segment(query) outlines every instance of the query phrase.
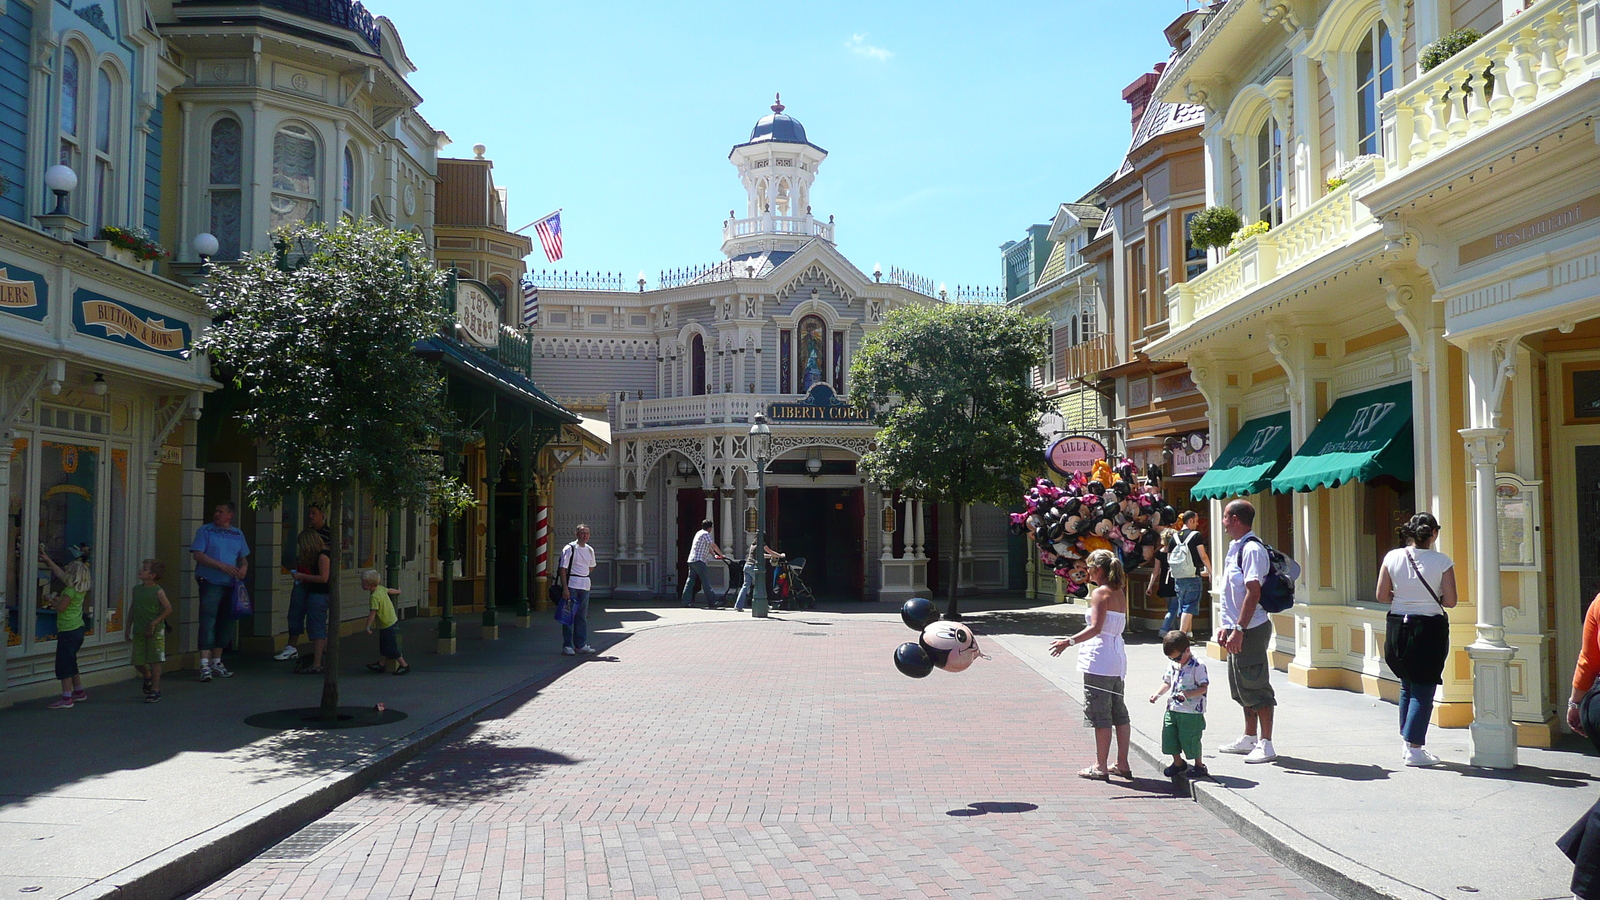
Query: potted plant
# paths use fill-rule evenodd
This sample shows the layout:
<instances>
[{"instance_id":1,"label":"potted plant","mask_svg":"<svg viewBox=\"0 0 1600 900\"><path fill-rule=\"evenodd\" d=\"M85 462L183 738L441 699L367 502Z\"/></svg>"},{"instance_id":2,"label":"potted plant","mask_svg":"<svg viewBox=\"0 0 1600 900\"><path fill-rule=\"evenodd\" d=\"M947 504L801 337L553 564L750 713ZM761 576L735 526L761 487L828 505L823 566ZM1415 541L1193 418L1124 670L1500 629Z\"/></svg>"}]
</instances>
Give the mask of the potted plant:
<instances>
[{"instance_id":1,"label":"potted plant","mask_svg":"<svg viewBox=\"0 0 1600 900\"><path fill-rule=\"evenodd\" d=\"M1235 232L1242 226L1242 220L1238 213L1230 207L1222 206L1208 208L1194 215L1189 222L1190 239L1193 245L1202 249L1222 248L1227 246Z\"/></svg>"},{"instance_id":2,"label":"potted plant","mask_svg":"<svg viewBox=\"0 0 1600 900\"><path fill-rule=\"evenodd\" d=\"M1425 73L1435 68L1482 38L1482 33L1470 28L1456 30L1423 47L1418 59L1420 70Z\"/></svg>"},{"instance_id":3,"label":"potted plant","mask_svg":"<svg viewBox=\"0 0 1600 900\"><path fill-rule=\"evenodd\" d=\"M142 229L129 229L113 226L103 226L100 231L98 237L111 251L110 257L117 261L148 272L152 270L154 262L169 255L167 251L163 248Z\"/></svg>"}]
</instances>

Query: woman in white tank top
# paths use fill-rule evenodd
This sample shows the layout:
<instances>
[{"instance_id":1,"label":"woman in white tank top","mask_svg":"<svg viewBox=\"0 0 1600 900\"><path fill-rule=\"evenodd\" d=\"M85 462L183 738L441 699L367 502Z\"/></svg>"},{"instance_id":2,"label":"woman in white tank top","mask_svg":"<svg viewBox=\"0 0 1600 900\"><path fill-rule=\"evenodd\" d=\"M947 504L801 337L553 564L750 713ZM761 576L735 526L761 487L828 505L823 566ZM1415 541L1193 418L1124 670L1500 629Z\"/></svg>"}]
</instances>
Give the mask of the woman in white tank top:
<instances>
[{"instance_id":1,"label":"woman in white tank top","mask_svg":"<svg viewBox=\"0 0 1600 900\"><path fill-rule=\"evenodd\" d=\"M1095 550L1086 560L1091 579L1097 586L1090 594L1090 607L1085 628L1070 637L1055 640L1050 645L1051 656L1059 656L1067 647L1080 646L1078 668L1083 674L1085 690L1085 725L1095 729L1097 764L1078 771L1079 777L1106 781L1112 772L1131 780L1132 774L1128 759L1130 720L1124 698L1127 661L1123 634L1127 618L1126 577L1121 563L1111 551ZM1109 769L1107 764L1114 732L1117 739L1118 752L1116 769Z\"/></svg>"},{"instance_id":2,"label":"woman in white tank top","mask_svg":"<svg viewBox=\"0 0 1600 900\"><path fill-rule=\"evenodd\" d=\"M1408 546L1389 551L1380 567L1376 591L1377 601L1391 604L1386 620L1385 660L1401 682L1399 717L1403 741L1402 762L1410 766L1433 766L1441 761L1424 747L1436 686L1442 683L1442 671L1450 649L1448 614L1444 611L1457 605L1457 594L1453 564L1448 555L1430 548L1439 531L1438 521L1425 511L1412 517L1399 531Z\"/></svg>"}]
</instances>

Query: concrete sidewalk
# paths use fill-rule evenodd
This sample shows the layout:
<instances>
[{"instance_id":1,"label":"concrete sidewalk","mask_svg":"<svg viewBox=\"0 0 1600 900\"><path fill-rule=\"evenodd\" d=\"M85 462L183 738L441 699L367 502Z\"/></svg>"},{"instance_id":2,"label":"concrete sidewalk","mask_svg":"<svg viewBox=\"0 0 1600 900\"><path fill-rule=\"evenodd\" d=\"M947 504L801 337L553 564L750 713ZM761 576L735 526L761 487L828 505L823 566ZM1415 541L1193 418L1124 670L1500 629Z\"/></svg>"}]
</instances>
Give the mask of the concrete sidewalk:
<instances>
[{"instance_id":1,"label":"concrete sidewalk","mask_svg":"<svg viewBox=\"0 0 1600 900\"><path fill-rule=\"evenodd\" d=\"M1411 898L1480 896L1511 900L1570 897L1571 865L1553 843L1600 795L1600 759L1585 753L1587 741L1568 739L1553 749L1520 748L1518 770L1507 772L1470 767L1467 730L1430 728L1428 746L1446 765L1428 770L1402 766L1396 705L1345 691L1308 689L1291 684L1282 672L1272 673L1279 703L1274 744L1280 758L1274 764L1246 765L1240 756L1215 753L1215 748L1242 734L1243 714L1228 695L1225 663L1206 659L1212 682L1203 753L1213 778L1194 782L1195 798L1230 825L1341 896ZM1081 628L1083 607L1052 605L1025 610L996 610L967 616L975 631L1029 664L1043 676L1080 699L1084 696L1073 650L1051 659L1047 640ZM1154 634L1130 638L1127 689L1135 752L1158 769L1171 761L1160 750L1162 705L1147 703L1167 665Z\"/></svg>"},{"instance_id":2,"label":"concrete sidewalk","mask_svg":"<svg viewBox=\"0 0 1600 900\"><path fill-rule=\"evenodd\" d=\"M342 641L341 706L371 708L378 702L407 714L402 722L330 731L275 731L244 724L255 713L318 705L322 677L293 674L293 663L228 655L236 676L201 684L192 670L165 677L161 703L145 705L136 679L90 689L90 700L69 710L48 710L49 698L21 703L0 713L0 895L45 898L173 898L204 884L363 789L504 697L568 672L588 657L561 657L559 627L548 612L535 614L531 628L502 627L500 641L481 641L478 613L458 616L459 653L445 658L434 653L437 618L402 621L404 649L413 671L406 676L374 675L363 667L376 657L376 637L360 633ZM642 608L611 614L596 608L591 625L597 629L626 630L653 624L660 617ZM716 619L729 613L674 609L673 620Z\"/></svg>"}]
</instances>

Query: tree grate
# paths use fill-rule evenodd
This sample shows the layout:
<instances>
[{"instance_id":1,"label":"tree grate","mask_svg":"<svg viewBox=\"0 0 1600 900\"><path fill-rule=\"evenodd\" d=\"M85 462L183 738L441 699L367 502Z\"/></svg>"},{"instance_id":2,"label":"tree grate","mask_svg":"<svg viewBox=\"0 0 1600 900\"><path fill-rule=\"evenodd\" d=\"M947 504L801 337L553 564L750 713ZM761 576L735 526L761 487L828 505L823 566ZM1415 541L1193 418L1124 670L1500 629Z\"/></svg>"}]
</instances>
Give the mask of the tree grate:
<instances>
[{"instance_id":1,"label":"tree grate","mask_svg":"<svg viewBox=\"0 0 1600 900\"><path fill-rule=\"evenodd\" d=\"M257 860L307 860L348 832L358 827L359 823L337 822L319 822L307 826L264 851L258 856Z\"/></svg>"}]
</instances>

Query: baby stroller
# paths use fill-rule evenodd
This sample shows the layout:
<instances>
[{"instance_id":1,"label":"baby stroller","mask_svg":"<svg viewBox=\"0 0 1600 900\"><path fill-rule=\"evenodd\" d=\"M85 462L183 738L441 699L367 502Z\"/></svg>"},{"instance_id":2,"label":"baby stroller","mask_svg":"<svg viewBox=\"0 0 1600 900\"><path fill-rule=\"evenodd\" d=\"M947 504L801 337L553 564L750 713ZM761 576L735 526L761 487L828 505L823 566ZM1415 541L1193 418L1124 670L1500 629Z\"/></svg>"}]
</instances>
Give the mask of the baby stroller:
<instances>
[{"instance_id":1,"label":"baby stroller","mask_svg":"<svg viewBox=\"0 0 1600 900\"><path fill-rule=\"evenodd\" d=\"M781 609L814 609L816 605L815 597L800 576L807 561L804 557L791 558L779 554L774 571L774 607Z\"/></svg>"}]
</instances>

